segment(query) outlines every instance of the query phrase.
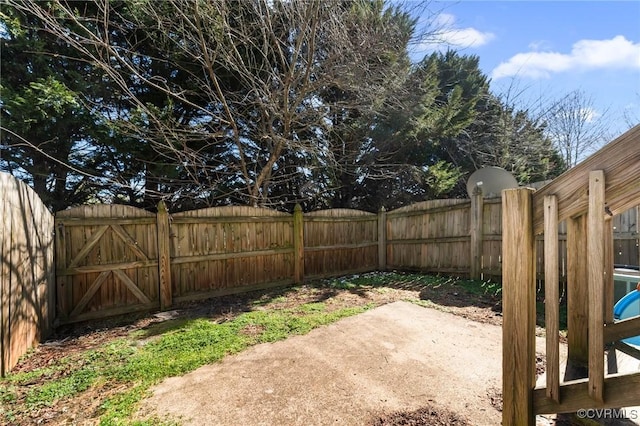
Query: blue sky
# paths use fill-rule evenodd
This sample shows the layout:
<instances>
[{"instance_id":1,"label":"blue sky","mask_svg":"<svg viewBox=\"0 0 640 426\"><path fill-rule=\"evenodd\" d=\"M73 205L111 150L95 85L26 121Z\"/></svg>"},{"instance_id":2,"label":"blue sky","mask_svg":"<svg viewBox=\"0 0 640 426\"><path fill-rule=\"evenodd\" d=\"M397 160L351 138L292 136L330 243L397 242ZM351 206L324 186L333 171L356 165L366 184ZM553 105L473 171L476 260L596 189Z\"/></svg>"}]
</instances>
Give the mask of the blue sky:
<instances>
[{"instance_id":1,"label":"blue sky","mask_svg":"<svg viewBox=\"0 0 640 426\"><path fill-rule=\"evenodd\" d=\"M460 52L479 56L481 69L491 78L493 92L502 94L511 86L517 89L511 92L523 92L517 100L524 105L552 101L573 90L581 90L593 100L593 113L596 118L604 112L611 122L614 136L629 128L629 122L640 123L640 1L468 1L434 1L429 4L429 12L423 12L422 19L438 28L437 42L427 41L414 46L414 60L435 49L454 48Z\"/></svg>"}]
</instances>

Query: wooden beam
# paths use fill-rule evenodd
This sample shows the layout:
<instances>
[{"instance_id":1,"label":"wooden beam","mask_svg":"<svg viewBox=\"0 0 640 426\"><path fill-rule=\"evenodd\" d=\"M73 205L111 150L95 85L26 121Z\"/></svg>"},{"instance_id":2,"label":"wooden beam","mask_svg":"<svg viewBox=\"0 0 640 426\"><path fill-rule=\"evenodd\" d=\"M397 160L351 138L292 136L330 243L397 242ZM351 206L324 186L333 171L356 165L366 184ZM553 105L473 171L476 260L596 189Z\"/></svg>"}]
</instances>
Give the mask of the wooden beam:
<instances>
[{"instance_id":1,"label":"wooden beam","mask_svg":"<svg viewBox=\"0 0 640 426\"><path fill-rule=\"evenodd\" d=\"M288 215L284 216L206 216L202 217L188 216L182 216L176 215L172 217L172 224L214 224L219 223L223 224L240 223L263 223L286 222L290 222L292 218Z\"/></svg>"},{"instance_id":2,"label":"wooden beam","mask_svg":"<svg viewBox=\"0 0 640 426\"><path fill-rule=\"evenodd\" d=\"M535 234L543 232L544 223L543 202L544 196L552 194L557 195L559 203L559 221L572 217L579 216L586 213L588 208L588 189L587 185L589 173L594 170L601 170L610 177L606 183L607 205L614 215L622 212L637 205L640 199L640 143L640 124L636 126L605 146L597 152L576 166L570 169L534 194L534 230Z\"/></svg>"},{"instance_id":3,"label":"wooden beam","mask_svg":"<svg viewBox=\"0 0 640 426\"><path fill-rule=\"evenodd\" d=\"M613 345L614 349L618 350L630 356L640 360L640 350L635 347L637 346L633 346L628 344L624 342L618 341L620 342L617 342Z\"/></svg>"},{"instance_id":4,"label":"wooden beam","mask_svg":"<svg viewBox=\"0 0 640 426\"><path fill-rule=\"evenodd\" d=\"M461 202L456 204L446 206L434 207L424 209L408 211L400 211L394 210L387 213L390 218L404 217L419 216L430 214L446 212L456 210L460 210L466 208L470 205L470 201L465 201L461 200ZM500 203L499 197L497 200L493 201L494 203ZM485 202L490 203L492 202L491 200L485 200Z\"/></svg>"},{"instance_id":5,"label":"wooden beam","mask_svg":"<svg viewBox=\"0 0 640 426\"><path fill-rule=\"evenodd\" d=\"M134 252L137 256L143 260L149 260L148 256L141 250L138 244L124 229L121 225L117 224L109 225L114 232L125 244L128 248Z\"/></svg>"},{"instance_id":6,"label":"wooden beam","mask_svg":"<svg viewBox=\"0 0 640 426\"><path fill-rule=\"evenodd\" d=\"M96 279L91 285L73 310L69 316L72 317L79 315L84 309L104 282L109 275L111 271L103 271Z\"/></svg>"},{"instance_id":7,"label":"wooden beam","mask_svg":"<svg viewBox=\"0 0 640 426\"><path fill-rule=\"evenodd\" d=\"M175 265L187 263L195 263L219 260L224 260L245 258L265 256L281 254L294 253L294 247L282 247L282 248L237 252L216 253L203 255L174 257L171 260L171 264Z\"/></svg>"},{"instance_id":8,"label":"wooden beam","mask_svg":"<svg viewBox=\"0 0 640 426\"><path fill-rule=\"evenodd\" d=\"M589 201L588 224L588 236L587 241L589 310L588 331L589 359L588 365L589 369L589 394L597 403L603 403L604 391L604 315L604 279L605 229L604 225L605 209L605 179L603 170L589 172Z\"/></svg>"},{"instance_id":9,"label":"wooden beam","mask_svg":"<svg viewBox=\"0 0 640 426\"><path fill-rule=\"evenodd\" d=\"M569 413L588 408L596 409L599 408L614 408L634 406L640 405L640 373L629 375L624 375L609 377L604 381L604 402L598 403L594 403L589 394L589 384L587 380L583 380L573 383L564 385L560 387L560 396L561 402L559 403L547 398L545 389L535 389L533 393L533 403L535 414Z\"/></svg>"},{"instance_id":10,"label":"wooden beam","mask_svg":"<svg viewBox=\"0 0 640 426\"><path fill-rule=\"evenodd\" d=\"M391 239L387 240L387 243L392 244L440 244L447 243L466 242L470 241L470 237L467 235L465 236L439 237L424 238L416 239ZM503 236L495 236L497 237L490 240L497 241L501 241Z\"/></svg>"},{"instance_id":11,"label":"wooden beam","mask_svg":"<svg viewBox=\"0 0 640 426\"><path fill-rule=\"evenodd\" d=\"M532 223L532 190L527 188L504 190L502 194L503 242L503 355L502 360L503 382L502 386L503 400L503 408L502 425L507 426L515 426L534 425L535 418L533 414L532 393L535 382L535 244Z\"/></svg>"},{"instance_id":12,"label":"wooden beam","mask_svg":"<svg viewBox=\"0 0 640 426\"><path fill-rule=\"evenodd\" d=\"M134 295L141 303L146 304L152 304L151 300L147 297L127 275L121 270L114 270L113 272L115 276L117 276L120 280Z\"/></svg>"},{"instance_id":13,"label":"wooden beam","mask_svg":"<svg viewBox=\"0 0 640 426\"><path fill-rule=\"evenodd\" d=\"M132 225L155 224L155 218L151 217L145 217L123 218L118 217L114 218L110 217L90 218L82 217L61 217L56 214L56 224L70 227L79 226L86 227L90 226L119 225Z\"/></svg>"},{"instance_id":14,"label":"wooden beam","mask_svg":"<svg viewBox=\"0 0 640 426\"><path fill-rule=\"evenodd\" d=\"M545 269L545 318L546 340L546 369L547 397L554 401L559 403L559 385L560 381L559 360L559 251L558 232L557 199L553 194L544 198L545 207L544 211L545 215L544 263Z\"/></svg>"},{"instance_id":15,"label":"wooden beam","mask_svg":"<svg viewBox=\"0 0 640 426\"><path fill-rule=\"evenodd\" d=\"M321 246L317 246L305 247L304 250L306 252L329 251L331 250L357 249L371 247L377 247L380 245L376 240L372 242L367 242L347 244L341 244Z\"/></svg>"},{"instance_id":16,"label":"wooden beam","mask_svg":"<svg viewBox=\"0 0 640 426\"><path fill-rule=\"evenodd\" d=\"M304 221L311 222L326 222L330 223L349 222L349 223L356 222L361 222L374 221L378 218L372 213L366 213L368 214L365 216L306 216Z\"/></svg>"},{"instance_id":17,"label":"wooden beam","mask_svg":"<svg viewBox=\"0 0 640 426\"><path fill-rule=\"evenodd\" d=\"M98 230L94 232L74 258L67 267L69 268L73 268L77 266L89 253L109 228L109 225L102 225Z\"/></svg>"},{"instance_id":18,"label":"wooden beam","mask_svg":"<svg viewBox=\"0 0 640 426\"><path fill-rule=\"evenodd\" d=\"M118 269L120 270L150 267L156 266L158 262L154 260L146 261L139 260L130 262L83 266L55 271L58 277L83 274L104 272L105 271L110 271Z\"/></svg>"},{"instance_id":19,"label":"wooden beam","mask_svg":"<svg viewBox=\"0 0 640 426\"><path fill-rule=\"evenodd\" d=\"M615 342L632 336L640 335L640 316L638 316L615 323L606 323L604 330L604 343L606 344Z\"/></svg>"}]
</instances>

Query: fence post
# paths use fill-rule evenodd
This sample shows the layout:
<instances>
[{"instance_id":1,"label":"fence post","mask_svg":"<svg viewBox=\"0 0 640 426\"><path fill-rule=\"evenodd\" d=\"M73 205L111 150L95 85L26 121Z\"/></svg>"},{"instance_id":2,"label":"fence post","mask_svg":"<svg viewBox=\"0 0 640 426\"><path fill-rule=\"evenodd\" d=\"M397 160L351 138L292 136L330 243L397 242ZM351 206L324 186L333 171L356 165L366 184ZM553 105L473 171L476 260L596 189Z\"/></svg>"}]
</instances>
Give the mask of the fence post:
<instances>
[{"instance_id":1,"label":"fence post","mask_svg":"<svg viewBox=\"0 0 640 426\"><path fill-rule=\"evenodd\" d=\"M470 252L471 266L470 277L473 279L481 279L482 267L481 261L482 259L483 239L483 195L481 187L475 187L471 201L470 246L471 254Z\"/></svg>"},{"instance_id":2,"label":"fence post","mask_svg":"<svg viewBox=\"0 0 640 426\"><path fill-rule=\"evenodd\" d=\"M379 271L384 271L386 268L386 211L383 205L378 212L378 267Z\"/></svg>"},{"instance_id":3,"label":"fence post","mask_svg":"<svg viewBox=\"0 0 640 426\"><path fill-rule=\"evenodd\" d=\"M293 235L294 257L294 282L298 284L302 283L304 275L304 232L303 213L300 204L295 204L293 216Z\"/></svg>"},{"instance_id":4,"label":"fence post","mask_svg":"<svg viewBox=\"0 0 640 426\"><path fill-rule=\"evenodd\" d=\"M172 289L170 265L170 233L169 216L166 205L164 201L160 201L158 205L157 220L157 233L159 280L160 286L159 290L160 296L160 306L161 310L167 310L172 304Z\"/></svg>"},{"instance_id":5,"label":"fence post","mask_svg":"<svg viewBox=\"0 0 640 426\"><path fill-rule=\"evenodd\" d=\"M521 188L503 190L502 196L503 240L503 337L502 341L503 351L502 365L503 381L503 408L502 425L507 426L515 426L534 425L535 419L532 399L535 380L535 242L533 230L533 220L532 189Z\"/></svg>"}]
</instances>

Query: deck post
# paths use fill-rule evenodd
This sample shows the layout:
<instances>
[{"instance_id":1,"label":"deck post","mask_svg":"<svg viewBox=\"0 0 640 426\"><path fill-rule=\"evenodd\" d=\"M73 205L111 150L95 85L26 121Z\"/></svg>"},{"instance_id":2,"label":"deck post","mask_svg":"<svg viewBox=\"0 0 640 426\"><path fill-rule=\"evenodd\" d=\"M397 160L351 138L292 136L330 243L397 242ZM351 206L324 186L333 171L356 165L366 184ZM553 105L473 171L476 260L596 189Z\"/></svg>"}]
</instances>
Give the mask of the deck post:
<instances>
[{"instance_id":1,"label":"deck post","mask_svg":"<svg viewBox=\"0 0 640 426\"><path fill-rule=\"evenodd\" d=\"M547 367L546 371L547 397L556 402L560 402L559 393L559 307L559 252L558 229L558 204L556 195L549 195L544 197L544 248L545 286L545 317L546 339L546 359Z\"/></svg>"},{"instance_id":2,"label":"deck post","mask_svg":"<svg viewBox=\"0 0 640 426\"><path fill-rule=\"evenodd\" d=\"M596 402L602 404L604 400L604 309L605 251L605 178L603 170L591 171L589 177L588 232L587 244L588 256L588 289L589 307L588 338L589 356L588 360L589 374L589 395Z\"/></svg>"},{"instance_id":3,"label":"deck post","mask_svg":"<svg viewBox=\"0 0 640 426\"><path fill-rule=\"evenodd\" d=\"M535 380L535 240L533 230L532 188L505 189L502 194L503 246L503 357L502 365L503 379L503 411L502 422L503 426L515 426L534 425L535 420L532 399Z\"/></svg>"}]
</instances>

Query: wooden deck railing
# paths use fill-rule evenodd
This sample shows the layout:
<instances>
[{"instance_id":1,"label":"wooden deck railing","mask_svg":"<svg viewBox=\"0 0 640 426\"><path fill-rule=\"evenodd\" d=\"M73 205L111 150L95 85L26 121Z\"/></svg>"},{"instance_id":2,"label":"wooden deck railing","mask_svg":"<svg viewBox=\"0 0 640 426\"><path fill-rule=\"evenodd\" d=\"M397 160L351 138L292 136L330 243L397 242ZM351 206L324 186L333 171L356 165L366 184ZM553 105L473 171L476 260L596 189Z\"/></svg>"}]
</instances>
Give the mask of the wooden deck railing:
<instances>
[{"instance_id":1,"label":"wooden deck railing","mask_svg":"<svg viewBox=\"0 0 640 426\"><path fill-rule=\"evenodd\" d=\"M507 190L503 192L503 398L503 425L534 425L536 414L574 412L580 409L624 407L640 404L640 373L623 376L608 377L605 370L605 345L640 333L640 316L613 324L613 237L612 216L640 203L640 126L636 126L585 161L538 191L527 189ZM558 222L567 220L568 364L587 366L588 376L566 384L560 380L559 339L558 251L557 242ZM539 233L544 233L546 354L547 358L546 386L535 390L535 254L532 242Z\"/></svg>"}]
</instances>

